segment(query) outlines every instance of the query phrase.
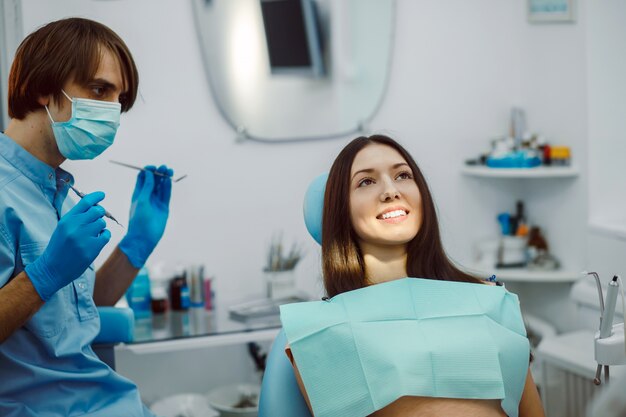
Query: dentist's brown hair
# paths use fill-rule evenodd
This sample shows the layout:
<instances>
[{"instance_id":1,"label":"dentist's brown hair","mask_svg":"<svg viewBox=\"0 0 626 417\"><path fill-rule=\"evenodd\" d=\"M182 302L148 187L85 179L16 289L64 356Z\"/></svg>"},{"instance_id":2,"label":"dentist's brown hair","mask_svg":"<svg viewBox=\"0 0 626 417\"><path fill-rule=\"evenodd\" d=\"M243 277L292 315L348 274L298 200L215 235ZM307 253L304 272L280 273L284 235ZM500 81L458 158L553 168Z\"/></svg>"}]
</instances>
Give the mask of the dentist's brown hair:
<instances>
[{"instance_id":1,"label":"dentist's brown hair","mask_svg":"<svg viewBox=\"0 0 626 417\"><path fill-rule=\"evenodd\" d=\"M10 117L21 120L28 114L43 108L38 101L39 97L52 95L55 101L63 100L61 90L67 81L72 80L81 85L86 86L91 82L99 67L102 50L108 49L119 63L125 90L120 96L121 112L127 112L134 104L137 94L139 80L138 73L134 60L128 48L122 39L108 27L98 22L82 18L68 18L46 24L27 36L18 47L9 75L8 86L8 112Z\"/></svg>"},{"instance_id":2,"label":"dentist's brown hair","mask_svg":"<svg viewBox=\"0 0 626 417\"><path fill-rule=\"evenodd\" d=\"M411 155L396 141L384 135L373 135L368 137L362 136L351 141L337 156L330 170L325 189L322 225L322 263L324 283L327 295L331 297L344 292L364 287L368 285L363 257L357 242L357 236L350 220L350 176L353 162L357 154L368 145L377 144L388 146L398 151L409 165L421 196L422 222L417 235L407 245L407 272L409 277L424 278L439 280L481 283L482 281L457 268L446 255L442 245L436 211L432 197L424 177Z\"/></svg>"}]
</instances>

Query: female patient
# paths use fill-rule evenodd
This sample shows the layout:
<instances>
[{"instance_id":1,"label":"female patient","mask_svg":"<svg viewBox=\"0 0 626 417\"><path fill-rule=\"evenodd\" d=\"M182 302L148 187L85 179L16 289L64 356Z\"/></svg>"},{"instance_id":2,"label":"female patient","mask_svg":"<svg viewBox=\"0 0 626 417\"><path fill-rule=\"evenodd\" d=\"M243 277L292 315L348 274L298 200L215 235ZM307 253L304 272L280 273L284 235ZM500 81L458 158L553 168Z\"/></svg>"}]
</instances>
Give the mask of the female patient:
<instances>
[{"instance_id":1,"label":"female patient","mask_svg":"<svg viewBox=\"0 0 626 417\"><path fill-rule=\"evenodd\" d=\"M392 139L381 135L353 139L338 155L330 171L325 192L322 227L322 256L324 284L329 297L408 277L426 278L431 280L456 281L480 285L484 282L458 269L447 257L442 246L434 204L426 182L415 162L405 149ZM444 398L404 395L372 414L377 417L480 416L506 416L499 399L484 399ZM525 381L522 389L523 374L518 378L522 392L518 410L521 417L544 415L538 393L530 372L522 365ZM309 403L306 391L306 375L304 383L289 345L286 350L293 365L302 392ZM395 345L391 345L382 355L393 361ZM468 350L468 346L458 346L459 351ZM466 384L474 384L473 379Z\"/></svg>"}]
</instances>

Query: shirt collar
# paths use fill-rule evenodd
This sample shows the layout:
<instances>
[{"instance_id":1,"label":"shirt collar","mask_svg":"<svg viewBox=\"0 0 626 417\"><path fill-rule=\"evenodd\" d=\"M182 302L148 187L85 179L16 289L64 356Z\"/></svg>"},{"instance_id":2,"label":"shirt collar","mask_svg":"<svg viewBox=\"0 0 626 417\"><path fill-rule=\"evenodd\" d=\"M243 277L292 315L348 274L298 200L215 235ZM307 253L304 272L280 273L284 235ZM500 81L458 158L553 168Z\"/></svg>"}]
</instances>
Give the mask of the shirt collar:
<instances>
[{"instance_id":1,"label":"shirt collar","mask_svg":"<svg viewBox=\"0 0 626 417\"><path fill-rule=\"evenodd\" d=\"M27 151L11 138L0 132L0 156L4 157L8 162L34 183L40 186L49 200L53 202L58 190L62 194L67 195L67 185L64 183L68 182L73 185L74 181L73 176L66 171L60 168L55 169L37 158Z\"/></svg>"}]
</instances>

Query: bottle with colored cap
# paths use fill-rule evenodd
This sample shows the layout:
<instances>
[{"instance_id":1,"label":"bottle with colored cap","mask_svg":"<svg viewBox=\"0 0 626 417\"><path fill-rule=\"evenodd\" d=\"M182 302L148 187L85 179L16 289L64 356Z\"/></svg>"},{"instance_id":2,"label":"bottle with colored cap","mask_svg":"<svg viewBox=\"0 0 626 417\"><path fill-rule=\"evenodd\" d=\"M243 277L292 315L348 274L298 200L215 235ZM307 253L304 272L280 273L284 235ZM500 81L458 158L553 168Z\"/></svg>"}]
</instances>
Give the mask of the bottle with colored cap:
<instances>
[{"instance_id":1,"label":"bottle with colored cap","mask_svg":"<svg viewBox=\"0 0 626 417\"><path fill-rule=\"evenodd\" d=\"M142 318L150 316L151 312L151 304L150 283L149 274L147 268L143 266L126 292L126 298L129 306L133 311L136 318Z\"/></svg>"}]
</instances>

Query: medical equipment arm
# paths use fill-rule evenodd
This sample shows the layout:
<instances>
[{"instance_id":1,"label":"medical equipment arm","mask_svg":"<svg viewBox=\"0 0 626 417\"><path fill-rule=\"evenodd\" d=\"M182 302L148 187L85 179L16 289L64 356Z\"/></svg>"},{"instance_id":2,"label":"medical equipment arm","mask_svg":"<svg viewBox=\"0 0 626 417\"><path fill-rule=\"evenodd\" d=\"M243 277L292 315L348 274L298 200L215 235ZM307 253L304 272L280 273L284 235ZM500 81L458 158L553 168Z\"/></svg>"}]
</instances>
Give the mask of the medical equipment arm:
<instances>
[{"instance_id":1,"label":"medical equipment arm","mask_svg":"<svg viewBox=\"0 0 626 417\"><path fill-rule=\"evenodd\" d=\"M35 289L43 301L47 301L61 288L67 285L84 273L110 239L111 235L106 228L106 223L103 218L105 210L97 204L104 199L104 192L95 192L85 196L67 213L60 219L56 228L53 233L45 250L33 263L26 265L25 270Z\"/></svg>"},{"instance_id":2,"label":"medical equipment arm","mask_svg":"<svg viewBox=\"0 0 626 417\"><path fill-rule=\"evenodd\" d=\"M173 171L162 164L157 170L155 166L149 166L138 174L135 189L133 193L129 221L128 232L119 244L119 248L128 258L131 264L136 268L141 268L158 243L164 233L169 213L169 205L171 193ZM154 175L154 173L167 174L167 176L161 175Z\"/></svg>"}]
</instances>

